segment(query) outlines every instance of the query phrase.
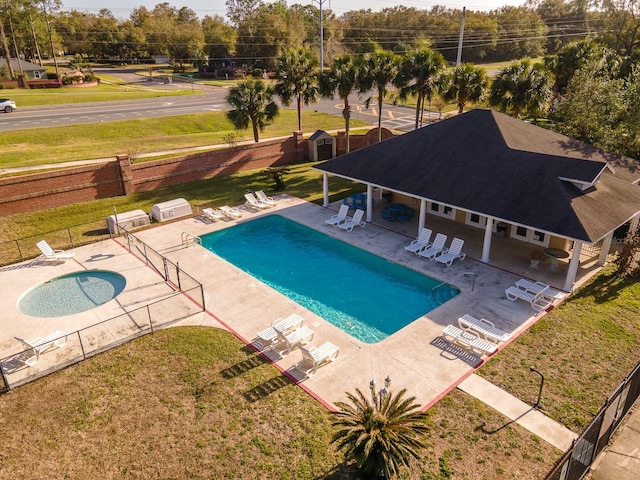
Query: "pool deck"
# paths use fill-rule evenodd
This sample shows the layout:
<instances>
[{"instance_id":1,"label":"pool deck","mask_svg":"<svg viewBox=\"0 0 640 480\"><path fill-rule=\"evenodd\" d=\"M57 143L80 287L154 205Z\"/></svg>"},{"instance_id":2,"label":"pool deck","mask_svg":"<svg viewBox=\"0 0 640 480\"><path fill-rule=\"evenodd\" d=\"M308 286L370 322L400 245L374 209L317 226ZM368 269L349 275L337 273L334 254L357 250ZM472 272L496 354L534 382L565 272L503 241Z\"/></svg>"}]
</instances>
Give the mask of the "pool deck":
<instances>
[{"instance_id":1,"label":"pool deck","mask_svg":"<svg viewBox=\"0 0 640 480\"><path fill-rule=\"evenodd\" d=\"M546 312L537 313L524 301L508 301L504 290L524 276L555 285L562 285L563 272L547 268L529 270L528 262L516 262L510 269L508 264L489 265L479 261L481 245L466 236L467 259L448 268L409 253L403 249L416 235L415 226L399 223L400 232L393 231L382 221L348 232L325 225L324 221L337 211L337 207L326 208L283 194L274 208L257 212L244 209L241 219L210 222L197 216L136 232L136 236L174 262L203 284L207 312L194 314L176 324L204 325L227 329L248 344L255 343L257 333L270 325L274 319L296 313L304 317L304 324L314 330L315 335L310 344L318 346L327 340L340 348L339 358L319 369L315 375L307 378L294 366L301 360L301 353L296 350L283 358L268 348L262 352L318 400L330 407L356 387L366 391L372 378L381 387L385 377L390 376L394 390L406 387L426 409L456 386L488 402L494 402L495 409L506 403L518 407L502 412L513 419L539 425L526 427L560 449L568 448L574 436L571 432L545 420L544 416L520 400L499 395L493 386L472 374L485 358L445 342L441 336L443 328L465 314L494 321L496 327L511 333L514 339ZM453 285L462 290L459 295L375 345L360 342L328 322L196 244L182 245L182 234L203 235L259 216L276 213L397 263ZM55 330L73 331L171 295L172 291L155 272L123 247L124 239L118 238L74 249L76 256L65 263L26 262L0 269L0 280L4 286L0 302L3 313L2 330L0 334L0 358L21 350L14 337L28 338L47 335ZM122 294L108 303L88 312L55 319L27 317L17 309L17 299L29 288L55 277L78 270L94 268L117 271L127 277L127 286ZM502 255L494 243L495 257ZM517 258L529 258L525 253ZM375 296L385 292L370 292ZM451 232L449 238L460 234Z\"/></svg>"}]
</instances>

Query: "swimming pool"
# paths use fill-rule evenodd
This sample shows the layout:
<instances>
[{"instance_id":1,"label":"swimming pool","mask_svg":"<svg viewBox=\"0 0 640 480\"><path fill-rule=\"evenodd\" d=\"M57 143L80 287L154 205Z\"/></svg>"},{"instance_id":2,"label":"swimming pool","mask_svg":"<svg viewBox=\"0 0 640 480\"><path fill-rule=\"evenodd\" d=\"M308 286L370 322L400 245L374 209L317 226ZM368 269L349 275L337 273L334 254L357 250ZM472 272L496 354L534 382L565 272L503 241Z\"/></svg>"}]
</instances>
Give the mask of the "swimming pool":
<instances>
[{"instance_id":1,"label":"swimming pool","mask_svg":"<svg viewBox=\"0 0 640 480\"><path fill-rule=\"evenodd\" d=\"M24 314L35 317L60 317L82 312L92 309L113 299L125 288L126 280L123 276L115 272L99 270L90 270L73 273L58 277L32 288L23 294L18 301L18 308Z\"/></svg>"},{"instance_id":2,"label":"swimming pool","mask_svg":"<svg viewBox=\"0 0 640 480\"><path fill-rule=\"evenodd\" d=\"M270 215L202 236L202 246L290 298L364 343L375 343L380 341L457 295L459 290L448 285L437 287L441 282L391 262L278 215Z\"/></svg>"}]
</instances>

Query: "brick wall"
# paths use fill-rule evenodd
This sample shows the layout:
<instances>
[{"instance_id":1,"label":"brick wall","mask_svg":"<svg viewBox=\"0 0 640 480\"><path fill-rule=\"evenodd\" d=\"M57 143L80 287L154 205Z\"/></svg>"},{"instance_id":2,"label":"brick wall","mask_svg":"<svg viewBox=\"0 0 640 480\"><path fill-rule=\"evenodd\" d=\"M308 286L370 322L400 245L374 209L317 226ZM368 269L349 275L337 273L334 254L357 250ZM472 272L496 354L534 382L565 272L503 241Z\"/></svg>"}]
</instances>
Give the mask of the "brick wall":
<instances>
[{"instance_id":1,"label":"brick wall","mask_svg":"<svg viewBox=\"0 0 640 480\"><path fill-rule=\"evenodd\" d=\"M146 162L132 163L127 155L118 155L115 161L110 162L0 179L0 215L7 215L44 209L104 198L152 190L161 187L170 186L242 171L308 161L308 140L302 138L302 132L295 132L291 137L229 148L223 148L200 153ZM377 130L373 129L365 135L350 135L350 148L354 150L377 142ZM337 142L338 155L344 152L344 132L339 132ZM388 130L383 128L383 140L394 135Z\"/></svg>"}]
</instances>

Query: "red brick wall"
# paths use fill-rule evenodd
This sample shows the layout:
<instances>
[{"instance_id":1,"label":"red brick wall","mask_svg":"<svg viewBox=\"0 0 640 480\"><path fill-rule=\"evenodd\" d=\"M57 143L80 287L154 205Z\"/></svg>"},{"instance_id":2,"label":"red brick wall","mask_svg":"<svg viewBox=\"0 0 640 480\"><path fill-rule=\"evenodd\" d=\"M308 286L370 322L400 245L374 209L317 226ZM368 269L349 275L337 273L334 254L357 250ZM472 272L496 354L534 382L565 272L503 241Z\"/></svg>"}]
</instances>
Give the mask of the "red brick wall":
<instances>
[{"instance_id":1,"label":"red brick wall","mask_svg":"<svg viewBox=\"0 0 640 480\"><path fill-rule=\"evenodd\" d=\"M0 179L0 215L7 215L66 205L95 199L121 195L123 191L116 161L108 163L78 167Z\"/></svg>"},{"instance_id":2,"label":"red brick wall","mask_svg":"<svg viewBox=\"0 0 640 480\"><path fill-rule=\"evenodd\" d=\"M165 159L131 164L126 155L119 155L114 162L63 169L59 170L0 179L0 216L20 213L138 192L147 191L160 187L180 184L246 170L266 168L272 166L308 161L308 140L302 138L302 132L295 132L291 137L229 148L225 148ZM373 129L365 135L350 135L351 151L377 142L377 130ZM339 133L337 144L337 155L344 153L344 143L343 131ZM383 140L394 135L388 130L383 128Z\"/></svg>"}]
</instances>

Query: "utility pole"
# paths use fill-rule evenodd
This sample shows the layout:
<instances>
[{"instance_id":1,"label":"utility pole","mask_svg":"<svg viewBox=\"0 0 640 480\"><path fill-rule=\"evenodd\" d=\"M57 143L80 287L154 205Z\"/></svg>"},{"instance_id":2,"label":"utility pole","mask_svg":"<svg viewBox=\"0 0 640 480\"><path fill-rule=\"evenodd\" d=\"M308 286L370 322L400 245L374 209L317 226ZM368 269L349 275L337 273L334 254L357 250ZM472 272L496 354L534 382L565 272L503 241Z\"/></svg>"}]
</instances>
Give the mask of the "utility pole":
<instances>
[{"instance_id":1,"label":"utility pole","mask_svg":"<svg viewBox=\"0 0 640 480\"><path fill-rule=\"evenodd\" d=\"M463 42L465 19L465 17L466 7L463 7L462 13L461 24L460 28L459 39L457 55L456 66L460 66L461 62Z\"/></svg>"},{"instance_id":2,"label":"utility pole","mask_svg":"<svg viewBox=\"0 0 640 480\"><path fill-rule=\"evenodd\" d=\"M324 66L324 50L323 46L324 42L323 35L323 4L328 0L311 0L319 5L319 41L320 63L321 72Z\"/></svg>"}]
</instances>

